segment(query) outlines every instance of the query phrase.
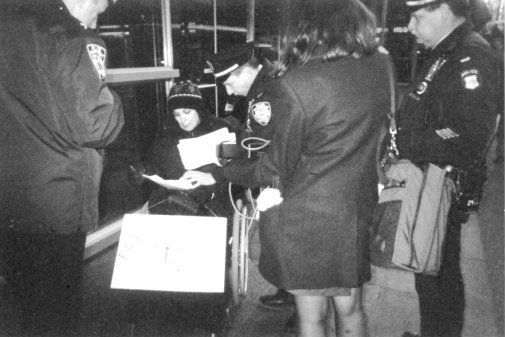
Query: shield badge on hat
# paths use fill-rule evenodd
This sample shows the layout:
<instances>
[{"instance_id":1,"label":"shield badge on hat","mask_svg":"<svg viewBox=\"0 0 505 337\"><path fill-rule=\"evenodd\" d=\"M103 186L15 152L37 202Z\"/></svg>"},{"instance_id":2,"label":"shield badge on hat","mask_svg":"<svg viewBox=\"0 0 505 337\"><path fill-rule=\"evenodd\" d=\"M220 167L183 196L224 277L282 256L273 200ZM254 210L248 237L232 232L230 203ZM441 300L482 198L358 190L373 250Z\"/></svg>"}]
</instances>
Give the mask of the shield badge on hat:
<instances>
[{"instance_id":1,"label":"shield badge on hat","mask_svg":"<svg viewBox=\"0 0 505 337\"><path fill-rule=\"evenodd\" d=\"M251 111L252 116L256 122L263 126L266 126L269 122L271 118L271 106L269 102L258 102L253 105Z\"/></svg>"},{"instance_id":2,"label":"shield badge on hat","mask_svg":"<svg viewBox=\"0 0 505 337\"><path fill-rule=\"evenodd\" d=\"M104 80L106 75L105 59L106 57L106 49L103 47L99 45L95 44L88 44L87 46L87 50L91 60L98 74L100 80Z\"/></svg>"}]
</instances>

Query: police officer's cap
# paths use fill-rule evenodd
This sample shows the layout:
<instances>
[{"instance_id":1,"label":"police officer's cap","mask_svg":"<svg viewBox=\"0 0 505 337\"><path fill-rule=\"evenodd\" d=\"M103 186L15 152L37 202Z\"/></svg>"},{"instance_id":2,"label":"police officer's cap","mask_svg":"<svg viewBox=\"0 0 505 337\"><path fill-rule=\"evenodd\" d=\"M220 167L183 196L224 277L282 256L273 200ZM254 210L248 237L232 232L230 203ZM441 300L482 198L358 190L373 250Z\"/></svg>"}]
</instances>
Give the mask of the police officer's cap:
<instances>
[{"instance_id":1,"label":"police officer's cap","mask_svg":"<svg viewBox=\"0 0 505 337\"><path fill-rule=\"evenodd\" d=\"M431 5L435 5L444 2L443 0L407 0L406 3L407 8L410 13L414 12L424 7Z\"/></svg>"},{"instance_id":2,"label":"police officer's cap","mask_svg":"<svg viewBox=\"0 0 505 337\"><path fill-rule=\"evenodd\" d=\"M470 2L477 6L479 2L483 3L483 0L405 0L408 12L412 13L424 7L435 5L438 5L444 3L448 4L451 9L453 13L459 16L466 16L467 12L470 8Z\"/></svg>"},{"instance_id":3,"label":"police officer's cap","mask_svg":"<svg viewBox=\"0 0 505 337\"><path fill-rule=\"evenodd\" d=\"M210 55L207 60L207 63L210 67L216 79L217 78L222 78L230 74L230 73L249 61L252 57L254 52L254 42L249 42L227 49L225 49L215 54Z\"/></svg>"}]
</instances>

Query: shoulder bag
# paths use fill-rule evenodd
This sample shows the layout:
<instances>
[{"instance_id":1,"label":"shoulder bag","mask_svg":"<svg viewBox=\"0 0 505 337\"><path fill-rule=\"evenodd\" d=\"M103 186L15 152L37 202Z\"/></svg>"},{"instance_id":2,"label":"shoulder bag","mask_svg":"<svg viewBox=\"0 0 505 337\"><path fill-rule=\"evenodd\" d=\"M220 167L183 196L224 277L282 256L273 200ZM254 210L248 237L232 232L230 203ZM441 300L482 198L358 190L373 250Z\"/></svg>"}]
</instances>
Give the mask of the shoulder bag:
<instances>
[{"instance_id":1,"label":"shoulder bag","mask_svg":"<svg viewBox=\"0 0 505 337\"><path fill-rule=\"evenodd\" d=\"M446 232L447 220L452 199L455 194L455 186L453 181L446 176L451 167L443 168L430 164L419 167L406 159L397 159L399 155L395 140L396 128L394 116L395 108L395 86L392 65L388 65L391 91L390 134L390 144L387 149L385 159L379 165L379 175L384 186L379 195L378 203L374 211L372 224L370 230L370 251L371 263L377 266L387 268L396 268L431 275L436 275L440 268L443 244Z\"/></svg>"}]
</instances>

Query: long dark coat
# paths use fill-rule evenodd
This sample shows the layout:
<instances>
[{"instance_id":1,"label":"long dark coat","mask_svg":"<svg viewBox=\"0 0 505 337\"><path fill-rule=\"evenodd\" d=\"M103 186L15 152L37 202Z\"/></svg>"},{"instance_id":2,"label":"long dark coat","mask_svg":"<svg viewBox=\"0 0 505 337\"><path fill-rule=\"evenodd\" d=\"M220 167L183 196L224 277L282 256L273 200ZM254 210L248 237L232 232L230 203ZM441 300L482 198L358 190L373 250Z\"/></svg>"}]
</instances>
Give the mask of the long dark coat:
<instances>
[{"instance_id":1,"label":"long dark coat","mask_svg":"<svg viewBox=\"0 0 505 337\"><path fill-rule=\"evenodd\" d=\"M340 59L332 62L323 62L322 58L314 58L303 66L290 71L278 80L268 84L263 95L258 99L251 109L260 109L263 116L271 110L270 122L273 126L272 143L266 152L253 164L243 161L232 161L223 171L224 176L236 183L251 187L271 185L273 176L279 176L283 202L260 215L260 230L261 252L259 270L266 280L280 288L289 289L314 289L332 287L358 287L371 278L368 255L368 229L377 197L377 178L375 160L378 139L388 111L389 103L389 90L386 66L387 55L378 52L370 57Z\"/></svg>"},{"instance_id":2,"label":"long dark coat","mask_svg":"<svg viewBox=\"0 0 505 337\"><path fill-rule=\"evenodd\" d=\"M79 231L90 231L98 225L98 196L103 164L102 155L99 150L113 143L125 123L120 98L108 88L105 82L105 69L107 54L104 43L94 30L84 27L70 15L65 6L57 1L34 3L30 11L15 10L0 13L0 224L22 232L67 234Z\"/></svg>"}]
</instances>

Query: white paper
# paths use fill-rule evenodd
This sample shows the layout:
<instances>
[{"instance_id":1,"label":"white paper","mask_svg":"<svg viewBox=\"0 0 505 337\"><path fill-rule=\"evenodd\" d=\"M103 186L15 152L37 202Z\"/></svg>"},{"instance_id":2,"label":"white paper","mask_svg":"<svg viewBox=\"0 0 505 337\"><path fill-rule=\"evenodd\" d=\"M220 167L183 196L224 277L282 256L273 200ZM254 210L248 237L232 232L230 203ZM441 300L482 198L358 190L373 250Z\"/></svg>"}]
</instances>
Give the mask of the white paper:
<instances>
[{"instance_id":1,"label":"white paper","mask_svg":"<svg viewBox=\"0 0 505 337\"><path fill-rule=\"evenodd\" d=\"M224 292L226 259L226 218L216 217L163 215L142 214L126 214L123 219L121 233L110 288L162 291L191 292Z\"/></svg>"},{"instance_id":2,"label":"white paper","mask_svg":"<svg viewBox=\"0 0 505 337\"><path fill-rule=\"evenodd\" d=\"M159 185L172 190L185 190L194 189L194 187L189 180L185 179L171 180L167 180L162 178L157 175L152 175L152 176L144 174L142 174L142 176L154 182Z\"/></svg>"},{"instance_id":3,"label":"white paper","mask_svg":"<svg viewBox=\"0 0 505 337\"><path fill-rule=\"evenodd\" d=\"M178 146L179 152L184 166L186 170L191 170L196 169L205 165L213 163L219 165L217 149L218 145L224 142L229 142L233 143L236 142L236 138L235 133L230 133L227 128L223 128L199 137L180 140Z\"/></svg>"}]
</instances>

